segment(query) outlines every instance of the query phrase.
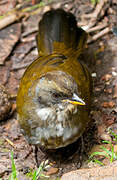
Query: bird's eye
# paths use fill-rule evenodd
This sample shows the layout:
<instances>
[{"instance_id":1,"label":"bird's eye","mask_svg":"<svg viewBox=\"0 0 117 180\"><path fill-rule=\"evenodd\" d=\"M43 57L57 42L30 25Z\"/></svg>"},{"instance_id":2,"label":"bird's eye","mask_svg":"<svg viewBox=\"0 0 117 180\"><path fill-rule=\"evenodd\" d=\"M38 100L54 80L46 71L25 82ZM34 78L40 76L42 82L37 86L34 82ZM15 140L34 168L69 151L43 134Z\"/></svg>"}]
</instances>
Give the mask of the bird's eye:
<instances>
[{"instance_id":1,"label":"bird's eye","mask_svg":"<svg viewBox=\"0 0 117 180\"><path fill-rule=\"evenodd\" d=\"M54 98L59 98L60 96L60 94L56 93L54 93L52 94Z\"/></svg>"}]
</instances>

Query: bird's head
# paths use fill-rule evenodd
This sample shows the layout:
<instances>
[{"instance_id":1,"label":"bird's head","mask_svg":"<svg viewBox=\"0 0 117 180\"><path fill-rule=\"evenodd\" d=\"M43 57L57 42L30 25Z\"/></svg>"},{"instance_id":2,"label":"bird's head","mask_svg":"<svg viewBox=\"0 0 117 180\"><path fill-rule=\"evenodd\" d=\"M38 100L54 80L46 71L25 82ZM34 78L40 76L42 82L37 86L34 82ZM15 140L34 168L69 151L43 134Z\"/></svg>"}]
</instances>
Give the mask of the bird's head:
<instances>
[{"instance_id":1,"label":"bird's head","mask_svg":"<svg viewBox=\"0 0 117 180\"><path fill-rule=\"evenodd\" d=\"M80 95L78 92L78 87L76 83L72 77L64 72L60 71L52 71L54 72L49 72L42 76L40 79L36 80L31 88L31 91L28 91L34 93L33 95L34 99L33 100L39 103L41 108L46 107L50 107L54 106L55 107L67 104L80 105L85 105L85 102L79 97Z\"/></svg>"}]
</instances>

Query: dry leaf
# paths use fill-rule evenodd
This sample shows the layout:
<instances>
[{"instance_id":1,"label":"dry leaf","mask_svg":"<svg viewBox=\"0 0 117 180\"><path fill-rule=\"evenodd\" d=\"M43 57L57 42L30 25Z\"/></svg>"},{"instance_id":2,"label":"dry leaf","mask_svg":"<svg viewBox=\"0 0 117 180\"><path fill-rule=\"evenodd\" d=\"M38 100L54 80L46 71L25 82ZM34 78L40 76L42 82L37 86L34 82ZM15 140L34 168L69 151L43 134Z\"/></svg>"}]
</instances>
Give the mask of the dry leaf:
<instances>
[{"instance_id":1,"label":"dry leaf","mask_svg":"<svg viewBox=\"0 0 117 180\"><path fill-rule=\"evenodd\" d=\"M105 102L101 104L102 107L107 108L113 108L115 105L115 103L111 101L109 102Z\"/></svg>"},{"instance_id":2,"label":"dry leaf","mask_svg":"<svg viewBox=\"0 0 117 180\"><path fill-rule=\"evenodd\" d=\"M47 173L46 174L46 175L50 175L55 174L57 173L59 169L57 168L51 167Z\"/></svg>"}]
</instances>

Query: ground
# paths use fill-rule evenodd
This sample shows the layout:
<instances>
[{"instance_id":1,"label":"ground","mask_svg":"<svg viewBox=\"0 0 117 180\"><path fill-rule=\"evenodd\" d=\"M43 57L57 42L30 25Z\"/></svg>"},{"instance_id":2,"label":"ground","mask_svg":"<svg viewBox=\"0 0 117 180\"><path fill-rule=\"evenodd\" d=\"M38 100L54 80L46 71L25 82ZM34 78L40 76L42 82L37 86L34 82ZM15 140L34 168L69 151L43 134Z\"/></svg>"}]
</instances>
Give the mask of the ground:
<instances>
[{"instance_id":1,"label":"ground","mask_svg":"<svg viewBox=\"0 0 117 180\"><path fill-rule=\"evenodd\" d=\"M56 175L50 177L54 179L58 176L60 177L64 173L84 167L88 167L86 160L88 159L88 155L92 147L101 144L101 139L106 140L111 140L111 138L107 132L109 127L117 133L117 96L117 38L111 31L112 27L117 25L117 2L113 0L114 1L107 1L101 12L97 17L95 25L106 23L106 27L110 28L108 32L97 39L93 38L96 35L102 30L93 31L89 33L89 38L87 46L83 54L80 59L84 61L88 66L93 78L93 92L91 112L90 114L91 120L81 140L81 138L75 143L66 148L56 152L52 151L53 152L38 151L38 161L40 162L47 158L50 160L52 168L49 169L50 174L55 174L50 171L55 171ZM90 17L87 21L83 15L87 13L89 14L94 12L95 8L91 2L87 0L77 1L77 0L59 2L58 1L48 5L46 5L47 1L43 1L45 2L44 6L40 8L38 12L30 14L26 13L24 18L20 19L12 24L5 27L0 31L0 83L5 86L8 92L11 96L12 106L12 112L4 120L0 122L0 177L6 180L11 172L11 156L10 152L13 151L15 164L18 172L25 174L31 169L36 168L35 153L35 148L29 145L24 138L20 131L19 125L17 121L16 104L16 96L20 80L26 68L37 56L37 51L35 38L38 27L38 23L44 13L52 7L57 8L61 7L73 13L78 21L78 25L86 26L91 21ZM11 10L18 3L14 0L14 3L4 1L0 5L0 15L5 14L7 10ZM28 4L24 4L22 8L26 8L28 5L32 6L32 2L28 2ZM17 179L26 179L23 175ZM22 0L17 1L22 4ZM66 153L68 157L64 157ZM38 1L33 2L38 4Z\"/></svg>"}]
</instances>

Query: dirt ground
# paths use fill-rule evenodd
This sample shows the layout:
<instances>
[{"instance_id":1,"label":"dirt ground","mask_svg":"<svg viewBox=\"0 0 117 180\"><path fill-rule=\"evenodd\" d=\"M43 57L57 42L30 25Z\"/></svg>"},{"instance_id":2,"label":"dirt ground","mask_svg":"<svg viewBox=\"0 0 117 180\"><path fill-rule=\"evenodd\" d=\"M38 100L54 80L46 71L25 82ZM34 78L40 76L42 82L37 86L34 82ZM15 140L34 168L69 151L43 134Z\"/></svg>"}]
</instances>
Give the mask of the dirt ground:
<instances>
[{"instance_id":1,"label":"dirt ground","mask_svg":"<svg viewBox=\"0 0 117 180\"><path fill-rule=\"evenodd\" d=\"M49 159L49 164L51 164L51 168L45 172L50 175L50 179L54 179L69 171L84 167L88 167L86 161L88 158L88 154L93 146L101 144L101 139L106 140L112 139L108 133L109 126L117 134L117 37L112 33L111 29L113 26L117 26L117 4L116 0L108 0L103 8L102 8L104 12L98 16L94 26L105 23L108 25L102 29L109 27L110 30L99 38L95 40L89 41L83 55L79 58L86 63L92 75L94 87L93 89L91 113L91 121L84 134L83 137L73 144L65 148L55 151L38 150L38 161L41 162L46 159ZM38 13L30 15L30 13L26 13L25 17L0 30L0 84L4 85L11 96L12 106L12 111L11 116L6 118L0 122L0 177L7 180L12 170L11 167L11 156L10 152L13 151L17 171L21 174L17 180L30 179L23 176L32 169L36 168L35 153L35 147L30 146L26 141L20 131L17 119L16 106L16 96L20 80L26 68L37 56L37 51L35 38L38 27L38 23L44 13L51 8L62 8L75 14L79 26L80 25L89 25L91 18L87 19L82 15L87 14L92 14L95 10L95 6L88 0L83 0L79 1L75 0L70 0L66 1L57 1L48 5L41 7ZM0 3L0 16L16 6L17 2L22 3L22 0L10 2L6 0L4 3ZM100 32L102 30L97 30L89 33L89 40ZM29 7L33 6L31 1L24 4L23 8ZM38 4L38 1L34 2Z\"/></svg>"}]
</instances>

